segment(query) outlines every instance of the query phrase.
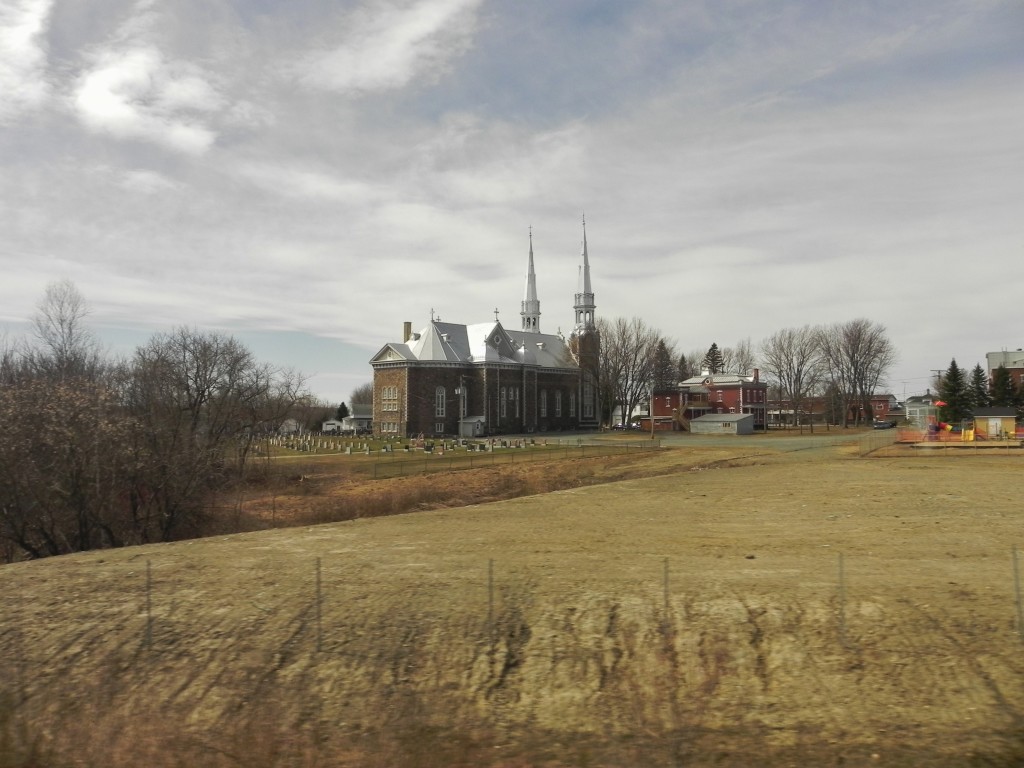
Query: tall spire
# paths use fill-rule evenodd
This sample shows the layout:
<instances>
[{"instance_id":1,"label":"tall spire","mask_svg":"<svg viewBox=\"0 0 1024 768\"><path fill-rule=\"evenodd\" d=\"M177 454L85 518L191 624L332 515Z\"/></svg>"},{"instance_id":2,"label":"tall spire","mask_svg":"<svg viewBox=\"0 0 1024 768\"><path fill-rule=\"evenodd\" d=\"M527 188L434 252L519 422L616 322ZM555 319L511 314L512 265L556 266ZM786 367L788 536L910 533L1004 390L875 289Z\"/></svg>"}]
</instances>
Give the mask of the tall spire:
<instances>
[{"instance_id":1,"label":"tall spire","mask_svg":"<svg viewBox=\"0 0 1024 768\"><path fill-rule=\"evenodd\" d=\"M594 329L595 325L595 313L596 307L591 284L589 259L584 215L583 222L582 264L579 268L578 291L575 296L576 326L576 333Z\"/></svg>"},{"instance_id":2,"label":"tall spire","mask_svg":"<svg viewBox=\"0 0 1024 768\"><path fill-rule=\"evenodd\" d=\"M529 228L529 249L528 272L526 280L525 293L521 306L522 330L536 333L540 331L539 325L540 315L540 303L537 297L536 278L534 267L534 258L532 242L532 227Z\"/></svg>"}]
</instances>

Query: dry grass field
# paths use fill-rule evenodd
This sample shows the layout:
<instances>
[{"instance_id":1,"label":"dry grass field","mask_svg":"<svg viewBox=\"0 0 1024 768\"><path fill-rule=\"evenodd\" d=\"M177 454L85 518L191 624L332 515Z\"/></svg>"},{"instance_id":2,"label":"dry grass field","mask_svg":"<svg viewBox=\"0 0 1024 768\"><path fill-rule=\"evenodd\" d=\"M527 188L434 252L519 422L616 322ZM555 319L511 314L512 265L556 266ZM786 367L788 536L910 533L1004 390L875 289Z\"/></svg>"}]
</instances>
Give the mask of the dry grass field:
<instances>
[{"instance_id":1,"label":"dry grass field","mask_svg":"<svg viewBox=\"0 0 1024 768\"><path fill-rule=\"evenodd\" d=\"M416 479L437 489L426 508L453 496L468 506L86 554L0 567L0 766L357 766L369 768L463 766L1009 766L1024 764L1024 647L1019 629L1013 547L1024 542L1020 487L1024 457L1019 451L931 451L899 446L863 457L855 445L818 437L785 442L760 436L729 441L686 438L655 453L459 472ZM359 494L386 495L410 478L344 485L310 477L311 490L245 501L247 513L264 503L282 518ZM541 475L555 476L562 490L479 504L474 499L545 487Z\"/></svg>"}]
</instances>

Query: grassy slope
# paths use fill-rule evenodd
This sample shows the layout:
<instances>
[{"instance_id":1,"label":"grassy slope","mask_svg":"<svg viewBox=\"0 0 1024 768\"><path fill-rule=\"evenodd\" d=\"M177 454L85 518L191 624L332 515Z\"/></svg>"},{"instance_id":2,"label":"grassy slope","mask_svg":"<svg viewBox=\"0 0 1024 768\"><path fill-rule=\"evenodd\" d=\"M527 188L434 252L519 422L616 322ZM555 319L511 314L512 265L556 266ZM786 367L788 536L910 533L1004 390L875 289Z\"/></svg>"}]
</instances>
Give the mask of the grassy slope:
<instances>
[{"instance_id":1,"label":"grassy slope","mask_svg":"<svg viewBox=\"0 0 1024 768\"><path fill-rule=\"evenodd\" d=\"M465 508L96 553L0 569L3 675L0 765L25 764L35 753L45 765L357 765L362 766L828 764L915 765L1016 764L1024 699L1009 547L1020 530L1019 504L1005 489L1021 467L1015 457L857 459L834 452L794 453L717 449L707 455L664 452L643 472L662 475Z\"/></svg>"}]
</instances>

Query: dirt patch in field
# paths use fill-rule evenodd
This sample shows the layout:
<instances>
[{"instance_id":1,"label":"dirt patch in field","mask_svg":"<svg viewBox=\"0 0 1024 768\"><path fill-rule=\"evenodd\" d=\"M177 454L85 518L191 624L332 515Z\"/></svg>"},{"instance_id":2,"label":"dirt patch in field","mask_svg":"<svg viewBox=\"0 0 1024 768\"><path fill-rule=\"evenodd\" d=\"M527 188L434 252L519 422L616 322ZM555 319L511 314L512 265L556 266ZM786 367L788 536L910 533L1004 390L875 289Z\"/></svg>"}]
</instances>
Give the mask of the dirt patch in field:
<instances>
[{"instance_id":1,"label":"dirt patch in field","mask_svg":"<svg viewBox=\"0 0 1024 768\"><path fill-rule=\"evenodd\" d=\"M751 441L697 455L689 445L645 477L474 506L82 555L0 568L0 645L7 672L0 684L0 750L16 757L1 765L505 766L1012 766L1024 760L1024 666L1015 592L1013 548L1023 528L1017 485L1023 462L1018 454L868 457L825 441L785 452ZM446 479L469 497L475 482L482 496L504 476L454 474ZM645 463L636 459L609 471L632 471Z\"/></svg>"}]
</instances>

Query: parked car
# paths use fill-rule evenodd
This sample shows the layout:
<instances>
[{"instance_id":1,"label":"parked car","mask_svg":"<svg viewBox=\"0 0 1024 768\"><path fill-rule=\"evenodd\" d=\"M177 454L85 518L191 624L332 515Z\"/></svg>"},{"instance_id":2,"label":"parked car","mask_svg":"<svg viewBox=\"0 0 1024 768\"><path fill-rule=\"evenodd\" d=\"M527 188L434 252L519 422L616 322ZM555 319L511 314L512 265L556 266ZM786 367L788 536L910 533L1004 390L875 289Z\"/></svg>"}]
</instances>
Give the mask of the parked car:
<instances>
[{"instance_id":1,"label":"parked car","mask_svg":"<svg viewBox=\"0 0 1024 768\"><path fill-rule=\"evenodd\" d=\"M896 427L896 421L888 421L876 420L873 425L873 429L887 429Z\"/></svg>"}]
</instances>

